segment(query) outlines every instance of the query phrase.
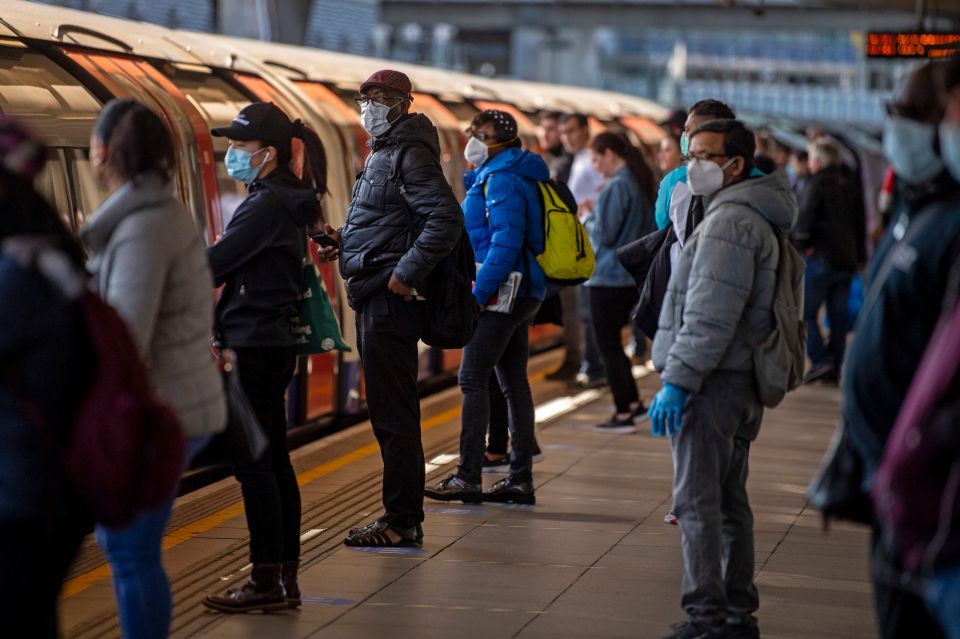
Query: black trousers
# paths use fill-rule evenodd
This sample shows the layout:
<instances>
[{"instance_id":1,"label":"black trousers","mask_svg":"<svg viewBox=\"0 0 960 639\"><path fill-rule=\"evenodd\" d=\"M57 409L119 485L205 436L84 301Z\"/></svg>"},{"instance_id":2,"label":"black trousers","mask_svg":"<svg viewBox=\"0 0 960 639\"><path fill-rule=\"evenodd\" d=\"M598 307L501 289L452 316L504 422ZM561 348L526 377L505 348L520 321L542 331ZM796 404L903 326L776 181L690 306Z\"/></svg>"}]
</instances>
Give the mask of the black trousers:
<instances>
[{"instance_id":1,"label":"black trousers","mask_svg":"<svg viewBox=\"0 0 960 639\"><path fill-rule=\"evenodd\" d=\"M299 489L287 446L287 426L285 400L285 392L295 369L295 354L291 347L243 347L234 349L241 383L269 440L269 450L258 463L235 462L235 475L241 485L250 539L250 554L252 564L299 560L299 546L301 515L301 502Z\"/></svg>"},{"instance_id":2,"label":"black trousers","mask_svg":"<svg viewBox=\"0 0 960 639\"><path fill-rule=\"evenodd\" d=\"M486 451L491 454L504 455L508 453L509 429L509 418L507 401L500 386L495 370L490 376L489 387L490 415Z\"/></svg>"},{"instance_id":3,"label":"black trousers","mask_svg":"<svg viewBox=\"0 0 960 639\"><path fill-rule=\"evenodd\" d=\"M425 315L425 303L418 301L405 301L402 297L385 290L365 300L356 313L358 348L363 369L369 415L374 433L380 446L384 468L382 495L385 512L381 520L400 528L410 528L423 521L423 494L425 478L424 456L421 439L419 398L417 390L418 356L417 346L423 330Z\"/></svg>"},{"instance_id":4,"label":"black trousers","mask_svg":"<svg viewBox=\"0 0 960 639\"><path fill-rule=\"evenodd\" d=\"M5 549L3 560L0 564L0 613L4 621L3 636L18 637L32 637L40 639L58 639L57 603L59 594L71 563L78 551L85 535L92 531L93 523L72 516L59 522L36 520L0 521L0 547Z\"/></svg>"},{"instance_id":5,"label":"black trousers","mask_svg":"<svg viewBox=\"0 0 960 639\"><path fill-rule=\"evenodd\" d=\"M592 286L584 288L589 292L590 309L592 317L591 323L607 374L608 381L618 413L630 413L630 405L639 401L639 396L629 360L624 352L621 334L623 327L631 323L631 312L640 297L636 287L606 287Z\"/></svg>"}]
</instances>

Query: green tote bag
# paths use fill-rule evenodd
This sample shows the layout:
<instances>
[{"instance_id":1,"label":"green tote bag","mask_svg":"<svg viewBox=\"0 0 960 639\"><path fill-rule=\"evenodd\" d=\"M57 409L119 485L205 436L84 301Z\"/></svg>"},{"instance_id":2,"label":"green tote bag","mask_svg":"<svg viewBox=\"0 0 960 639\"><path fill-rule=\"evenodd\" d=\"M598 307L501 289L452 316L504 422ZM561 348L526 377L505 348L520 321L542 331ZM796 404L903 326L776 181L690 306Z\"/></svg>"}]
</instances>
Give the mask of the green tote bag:
<instances>
[{"instance_id":1,"label":"green tote bag","mask_svg":"<svg viewBox=\"0 0 960 639\"><path fill-rule=\"evenodd\" d=\"M305 261L303 269L302 291L296 315L293 319L293 331L296 341L296 350L298 355L311 355L325 353L335 349L345 352L351 352L351 348L344 342L325 286L312 261Z\"/></svg>"}]
</instances>

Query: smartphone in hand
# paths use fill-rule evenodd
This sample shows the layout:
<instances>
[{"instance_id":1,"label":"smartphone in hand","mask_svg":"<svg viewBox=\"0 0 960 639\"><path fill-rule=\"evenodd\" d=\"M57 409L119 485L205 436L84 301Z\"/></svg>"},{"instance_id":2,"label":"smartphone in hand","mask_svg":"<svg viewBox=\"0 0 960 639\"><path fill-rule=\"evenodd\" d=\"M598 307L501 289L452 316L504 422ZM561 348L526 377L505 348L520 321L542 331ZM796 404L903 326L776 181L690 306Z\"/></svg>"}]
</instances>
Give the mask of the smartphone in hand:
<instances>
[{"instance_id":1,"label":"smartphone in hand","mask_svg":"<svg viewBox=\"0 0 960 639\"><path fill-rule=\"evenodd\" d=\"M321 247L326 248L339 248L340 246L338 242L328 234L320 232L309 234L312 241L313 241Z\"/></svg>"}]
</instances>

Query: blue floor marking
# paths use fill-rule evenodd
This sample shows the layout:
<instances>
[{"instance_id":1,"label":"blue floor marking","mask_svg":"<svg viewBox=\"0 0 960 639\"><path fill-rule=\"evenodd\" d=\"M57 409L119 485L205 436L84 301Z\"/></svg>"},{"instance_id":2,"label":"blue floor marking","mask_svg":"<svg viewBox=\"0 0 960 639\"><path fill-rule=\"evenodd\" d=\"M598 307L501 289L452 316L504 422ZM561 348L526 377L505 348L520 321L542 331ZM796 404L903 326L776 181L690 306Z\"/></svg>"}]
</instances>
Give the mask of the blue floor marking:
<instances>
[{"instance_id":1,"label":"blue floor marking","mask_svg":"<svg viewBox=\"0 0 960 639\"><path fill-rule=\"evenodd\" d=\"M424 507L425 512L441 514L468 515L482 515L484 510L480 509L456 508L444 507Z\"/></svg>"},{"instance_id":2,"label":"blue floor marking","mask_svg":"<svg viewBox=\"0 0 960 639\"><path fill-rule=\"evenodd\" d=\"M304 604L318 605L347 606L353 605L357 602L353 600L341 598L325 597L302 596L302 600Z\"/></svg>"},{"instance_id":3,"label":"blue floor marking","mask_svg":"<svg viewBox=\"0 0 960 639\"><path fill-rule=\"evenodd\" d=\"M349 550L354 551L378 554L397 555L420 555L425 553L422 549L414 547L348 547Z\"/></svg>"}]
</instances>

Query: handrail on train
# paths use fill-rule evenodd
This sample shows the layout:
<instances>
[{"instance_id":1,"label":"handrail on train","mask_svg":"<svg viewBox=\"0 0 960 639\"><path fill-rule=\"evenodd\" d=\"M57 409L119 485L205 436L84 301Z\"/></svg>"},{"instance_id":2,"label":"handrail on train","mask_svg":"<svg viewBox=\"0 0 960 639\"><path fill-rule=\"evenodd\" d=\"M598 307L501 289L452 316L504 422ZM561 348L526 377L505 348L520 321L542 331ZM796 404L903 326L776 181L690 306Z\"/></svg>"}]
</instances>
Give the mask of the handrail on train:
<instances>
[{"instance_id":1,"label":"handrail on train","mask_svg":"<svg viewBox=\"0 0 960 639\"><path fill-rule=\"evenodd\" d=\"M100 39L120 48L126 53L133 53L133 47L114 37L100 32L90 28L72 24L60 24L53 30L52 35L55 39L62 41L63 37L71 33L77 33Z\"/></svg>"},{"instance_id":2,"label":"handrail on train","mask_svg":"<svg viewBox=\"0 0 960 639\"><path fill-rule=\"evenodd\" d=\"M309 79L309 74L297 67L284 63L268 59L263 61L263 64L292 72L298 74L305 80Z\"/></svg>"}]
</instances>

